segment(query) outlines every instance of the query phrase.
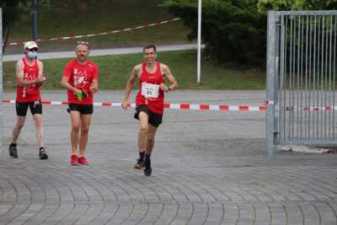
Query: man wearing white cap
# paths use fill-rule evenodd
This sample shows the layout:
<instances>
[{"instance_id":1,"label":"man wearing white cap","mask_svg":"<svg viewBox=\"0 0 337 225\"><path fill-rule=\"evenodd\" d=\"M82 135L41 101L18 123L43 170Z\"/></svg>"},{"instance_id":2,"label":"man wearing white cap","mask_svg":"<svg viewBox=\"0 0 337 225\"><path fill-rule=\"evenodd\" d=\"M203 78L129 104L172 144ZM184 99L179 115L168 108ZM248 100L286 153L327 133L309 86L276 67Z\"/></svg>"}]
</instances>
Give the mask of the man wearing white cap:
<instances>
[{"instance_id":1,"label":"man wearing white cap","mask_svg":"<svg viewBox=\"0 0 337 225\"><path fill-rule=\"evenodd\" d=\"M16 111L17 117L16 124L13 130L12 135L12 139L11 143L9 147L9 155L13 158L18 158L17 147L16 142L19 136L20 132L24 125L27 112L28 108L29 108L33 116L34 123L36 128L36 133L37 143L39 146L39 158L42 160L48 159L48 156L44 147L43 138L43 129L42 106L41 101L40 88L46 78L43 74L43 63L39 60L37 58L38 45L33 41L29 41L24 44L24 57L17 62L16 67L16 81L17 85L16 92Z\"/></svg>"}]
</instances>

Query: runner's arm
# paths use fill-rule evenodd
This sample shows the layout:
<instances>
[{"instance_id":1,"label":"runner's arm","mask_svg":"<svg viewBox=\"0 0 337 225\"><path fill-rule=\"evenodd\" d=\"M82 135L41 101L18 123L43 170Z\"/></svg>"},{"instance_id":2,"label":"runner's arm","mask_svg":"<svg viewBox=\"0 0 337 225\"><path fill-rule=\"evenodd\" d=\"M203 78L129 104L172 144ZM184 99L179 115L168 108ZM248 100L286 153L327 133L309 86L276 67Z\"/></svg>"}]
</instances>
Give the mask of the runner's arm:
<instances>
[{"instance_id":1,"label":"runner's arm","mask_svg":"<svg viewBox=\"0 0 337 225\"><path fill-rule=\"evenodd\" d=\"M140 66L138 65L136 65L132 70L128 80L126 84L125 90L125 94L124 98L122 102L122 107L123 109L127 109L129 107L130 101L130 96L132 89L134 85L134 83L137 77L137 75L139 72Z\"/></svg>"},{"instance_id":2,"label":"runner's arm","mask_svg":"<svg viewBox=\"0 0 337 225\"><path fill-rule=\"evenodd\" d=\"M37 60L38 70L39 71L38 78L39 82L38 80L37 85L41 86L46 79L47 78L43 75L44 73L44 68L43 63L39 60Z\"/></svg>"},{"instance_id":3,"label":"runner's arm","mask_svg":"<svg viewBox=\"0 0 337 225\"><path fill-rule=\"evenodd\" d=\"M168 66L163 64L163 68L162 66L163 72L164 74L168 81L169 81L170 84L167 88L164 84L164 90L167 91L171 91L175 90L178 86L178 84L169 67Z\"/></svg>"},{"instance_id":4,"label":"runner's arm","mask_svg":"<svg viewBox=\"0 0 337 225\"><path fill-rule=\"evenodd\" d=\"M91 85L90 86L90 90L92 94L95 94L98 90L98 80L97 79L93 79Z\"/></svg>"},{"instance_id":5,"label":"runner's arm","mask_svg":"<svg viewBox=\"0 0 337 225\"><path fill-rule=\"evenodd\" d=\"M63 76L60 83L61 85L62 86L69 90L74 92L75 94L77 93L81 93L81 90L78 89L72 86L69 82L69 78L65 76Z\"/></svg>"},{"instance_id":6,"label":"runner's arm","mask_svg":"<svg viewBox=\"0 0 337 225\"><path fill-rule=\"evenodd\" d=\"M91 94L95 94L98 90L98 83L99 71L97 66L96 63L93 71L93 79L90 85L89 89Z\"/></svg>"}]
</instances>

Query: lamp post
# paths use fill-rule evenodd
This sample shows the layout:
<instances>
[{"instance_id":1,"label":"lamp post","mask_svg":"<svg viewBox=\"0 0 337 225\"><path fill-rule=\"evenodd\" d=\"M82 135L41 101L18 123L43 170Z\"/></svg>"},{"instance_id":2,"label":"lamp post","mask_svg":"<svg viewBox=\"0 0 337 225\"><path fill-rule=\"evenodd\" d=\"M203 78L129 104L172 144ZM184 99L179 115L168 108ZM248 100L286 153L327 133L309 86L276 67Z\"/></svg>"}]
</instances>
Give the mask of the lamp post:
<instances>
[{"instance_id":1,"label":"lamp post","mask_svg":"<svg viewBox=\"0 0 337 225\"><path fill-rule=\"evenodd\" d=\"M37 25L38 9L38 0L32 0L32 40L34 40L34 42L37 38Z\"/></svg>"},{"instance_id":2,"label":"lamp post","mask_svg":"<svg viewBox=\"0 0 337 225\"><path fill-rule=\"evenodd\" d=\"M197 45L197 83L200 83L201 79L201 42L202 44L201 35L201 30L202 12L202 0L198 0L198 32L197 37L198 41Z\"/></svg>"}]
</instances>

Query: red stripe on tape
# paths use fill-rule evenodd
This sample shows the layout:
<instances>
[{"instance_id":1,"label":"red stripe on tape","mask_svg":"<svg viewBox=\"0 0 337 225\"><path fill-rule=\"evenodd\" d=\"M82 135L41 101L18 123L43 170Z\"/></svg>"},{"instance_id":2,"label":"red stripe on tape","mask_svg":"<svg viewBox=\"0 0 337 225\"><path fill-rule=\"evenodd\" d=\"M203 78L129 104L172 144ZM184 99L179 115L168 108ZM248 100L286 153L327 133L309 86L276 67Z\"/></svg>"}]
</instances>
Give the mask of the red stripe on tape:
<instances>
[{"instance_id":1,"label":"red stripe on tape","mask_svg":"<svg viewBox=\"0 0 337 225\"><path fill-rule=\"evenodd\" d=\"M220 111L227 112L228 112L229 108L229 106L227 105L220 105L219 109L220 107Z\"/></svg>"},{"instance_id":2,"label":"red stripe on tape","mask_svg":"<svg viewBox=\"0 0 337 225\"><path fill-rule=\"evenodd\" d=\"M47 100L42 100L41 103L44 104L51 104L51 101Z\"/></svg>"},{"instance_id":3,"label":"red stripe on tape","mask_svg":"<svg viewBox=\"0 0 337 225\"><path fill-rule=\"evenodd\" d=\"M200 104L200 110L204 111L205 110L209 110L210 108L209 104Z\"/></svg>"},{"instance_id":4,"label":"red stripe on tape","mask_svg":"<svg viewBox=\"0 0 337 225\"><path fill-rule=\"evenodd\" d=\"M249 111L249 106L245 105L239 105L239 111L241 112L245 112Z\"/></svg>"},{"instance_id":5,"label":"red stripe on tape","mask_svg":"<svg viewBox=\"0 0 337 225\"><path fill-rule=\"evenodd\" d=\"M190 109L190 104L188 103L181 103L180 105L180 109L185 109L186 110Z\"/></svg>"},{"instance_id":6,"label":"red stripe on tape","mask_svg":"<svg viewBox=\"0 0 337 225\"><path fill-rule=\"evenodd\" d=\"M102 102L102 106L111 106L113 104L110 102Z\"/></svg>"},{"instance_id":7,"label":"red stripe on tape","mask_svg":"<svg viewBox=\"0 0 337 225\"><path fill-rule=\"evenodd\" d=\"M263 105L259 106L259 111L264 112L268 111L267 110L267 106Z\"/></svg>"}]
</instances>

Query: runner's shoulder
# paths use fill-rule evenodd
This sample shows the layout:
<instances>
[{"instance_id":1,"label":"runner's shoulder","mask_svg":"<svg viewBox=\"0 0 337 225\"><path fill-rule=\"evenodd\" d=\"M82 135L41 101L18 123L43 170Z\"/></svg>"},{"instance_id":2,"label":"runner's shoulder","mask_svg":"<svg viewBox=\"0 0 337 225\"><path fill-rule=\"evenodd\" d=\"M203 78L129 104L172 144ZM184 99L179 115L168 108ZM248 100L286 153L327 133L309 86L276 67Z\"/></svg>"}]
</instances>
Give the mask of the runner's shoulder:
<instances>
[{"instance_id":1,"label":"runner's shoulder","mask_svg":"<svg viewBox=\"0 0 337 225\"><path fill-rule=\"evenodd\" d=\"M166 70L168 67L169 66L165 64L160 62L160 67L162 70Z\"/></svg>"},{"instance_id":2,"label":"runner's shoulder","mask_svg":"<svg viewBox=\"0 0 337 225\"><path fill-rule=\"evenodd\" d=\"M133 67L133 71L138 73L141 69L142 68L142 64L138 64Z\"/></svg>"}]
</instances>

